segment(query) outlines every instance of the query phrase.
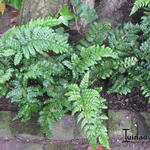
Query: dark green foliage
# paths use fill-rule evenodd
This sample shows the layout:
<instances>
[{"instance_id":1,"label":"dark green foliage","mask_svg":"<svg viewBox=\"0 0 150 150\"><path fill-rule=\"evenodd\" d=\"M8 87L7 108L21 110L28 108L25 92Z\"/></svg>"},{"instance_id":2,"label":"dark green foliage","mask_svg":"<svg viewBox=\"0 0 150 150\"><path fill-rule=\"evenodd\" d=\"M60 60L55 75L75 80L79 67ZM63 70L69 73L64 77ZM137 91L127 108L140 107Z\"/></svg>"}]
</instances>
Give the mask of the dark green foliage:
<instances>
[{"instance_id":1,"label":"dark green foliage","mask_svg":"<svg viewBox=\"0 0 150 150\"><path fill-rule=\"evenodd\" d=\"M98 17L96 12L95 9L91 9L89 5L87 5L84 1L80 0L71 0L71 4L75 7L76 7L76 14L74 15L76 15L78 19L84 19L88 22L90 23L91 22L97 18Z\"/></svg>"},{"instance_id":2,"label":"dark green foliage","mask_svg":"<svg viewBox=\"0 0 150 150\"><path fill-rule=\"evenodd\" d=\"M69 96L69 99L68 100L72 103L73 107L72 111L73 115L77 112L81 112L80 113L78 116L78 122L81 122L81 127L84 132L84 133L88 138L89 142L94 150L97 146L97 141L107 148L109 149L109 147L107 131L106 127L102 124L103 120L107 119L108 118L104 115L102 115L102 109L106 109L107 108L105 104L102 103L106 100L100 97L99 96L99 92L103 89L92 89L88 88L89 82L89 72L87 72L81 82L79 86L76 84L72 84L68 86L69 92L65 95Z\"/></svg>"},{"instance_id":3,"label":"dark green foliage","mask_svg":"<svg viewBox=\"0 0 150 150\"><path fill-rule=\"evenodd\" d=\"M138 85L146 87L141 89L144 89L149 87L146 85L150 83L150 74L148 66L149 66L150 54L150 38L146 39L146 36L150 30L150 29L146 30L146 34L144 31L143 21L141 25L142 26L133 25L129 25L131 26L124 25L124 27L119 30L119 34L116 35L116 28L115 30L111 32L111 36L109 37L109 41L110 47L117 50L120 57L126 59L126 61L124 61L124 67L123 71L119 66L117 72L113 73L111 78L110 80L112 87L110 91L118 92L122 94L126 94L130 92L131 92L132 88ZM148 89L147 92L143 93L144 95L148 94ZM112 34L115 37L119 37L117 38L112 38ZM143 31L142 35L140 35L141 30L142 31ZM118 44L114 44L112 43L118 43ZM134 26L131 28L129 27ZM122 71L119 70L121 69Z\"/></svg>"},{"instance_id":4,"label":"dark green foliage","mask_svg":"<svg viewBox=\"0 0 150 150\"><path fill-rule=\"evenodd\" d=\"M73 54L71 58L71 61L64 61L64 65L68 67L68 68L72 70L73 76L75 78L77 78L79 74L81 74L88 70L89 70L89 68L94 66L95 65L99 62L103 61L102 57L103 58L107 58L108 57L112 58L116 58L117 56L110 48L102 46L98 46L99 45L95 46L91 46L87 48L81 47L80 46L80 50L79 53L80 51L79 57L77 54Z\"/></svg>"},{"instance_id":5,"label":"dark green foliage","mask_svg":"<svg viewBox=\"0 0 150 150\"><path fill-rule=\"evenodd\" d=\"M93 89L89 88L92 83L100 79L109 79L109 92L117 92L121 94L128 94L136 86L140 86L144 96L150 98L150 36L150 21L149 16L144 16L140 25L134 25L131 23L127 23L123 25L119 25L113 29L114 23L109 21L98 22L90 25L85 40L83 40L76 46L71 46L68 42L69 35L65 33L63 28L57 26L65 22L60 16L59 19L50 17L34 20L25 25L14 28L5 33L0 39L0 97L6 96L19 105L19 111L15 118L15 119L22 118L26 120L30 119L35 113L39 115L39 122L43 128L44 133L50 136L50 130L53 123L59 120L64 116L66 112L70 111L74 114L78 112L79 114L78 119L81 123L81 127L88 138L90 144L95 148L98 141L99 142L109 149L107 132L106 128L102 123L107 117L102 114L102 110L108 108L102 103L106 101L99 96L100 89ZM89 70L91 75L89 81Z\"/></svg>"},{"instance_id":6,"label":"dark green foliage","mask_svg":"<svg viewBox=\"0 0 150 150\"><path fill-rule=\"evenodd\" d=\"M109 21L103 21L99 22L96 22L92 24L89 25L89 28L86 35L86 41L80 41L80 44L85 47L88 47L92 45L102 45L106 40L108 36L109 31L112 29L111 24L111 22Z\"/></svg>"},{"instance_id":7,"label":"dark green foliage","mask_svg":"<svg viewBox=\"0 0 150 150\"><path fill-rule=\"evenodd\" d=\"M68 34L64 33L64 29L56 26L64 21L60 18L58 19L49 17L43 19L43 18L32 21L25 25L13 28L4 34L0 39L0 89L0 96L6 96L19 105L19 109L18 113L14 119L23 118L21 119L28 120L35 114L39 113L39 122L47 136L50 136L51 132L50 131L53 123L59 120L69 111L73 111L74 113L83 111L78 109L78 105L72 107L72 103L66 94L68 92L67 87L71 84L79 83L81 79L88 70L93 70L93 67L104 59L109 58L116 59L117 55L111 48L100 45L96 45L94 44L85 49L82 45L80 48L72 47L68 42ZM85 109L89 110L91 114L90 118L85 118L84 125L87 127L83 129L89 138L89 142L93 145L97 144L96 140L97 140L106 147L109 147L106 127L102 123L103 119L107 119L105 116L101 115L102 109L107 107L101 103L105 100L99 97L99 92L93 89L88 89L88 75L86 74L79 88L82 88L81 102L87 101L88 105L84 106ZM87 119L90 121L86 124ZM93 120L95 116L95 123ZM93 125L94 128L90 129ZM95 135L94 139L92 135Z\"/></svg>"},{"instance_id":8,"label":"dark green foliage","mask_svg":"<svg viewBox=\"0 0 150 150\"><path fill-rule=\"evenodd\" d=\"M150 0L136 0L134 4L134 7L133 7L130 15L134 14L136 11L142 7L146 7L146 6L150 7Z\"/></svg>"},{"instance_id":9,"label":"dark green foliage","mask_svg":"<svg viewBox=\"0 0 150 150\"><path fill-rule=\"evenodd\" d=\"M141 86L142 93L148 98L150 95L150 91L149 87L150 81L150 37L149 39L150 33L150 21L149 16L144 16L142 21L140 25L135 25L131 23L127 23L123 25L119 25L119 26L113 29L109 26L109 22L105 21L106 22L100 22L92 24L89 28L89 31L86 36L86 40L81 42L78 47L88 47L93 44L98 44L102 45L104 44L110 47L116 55L116 57L112 57L104 58L101 62L96 64L93 69L92 75L93 79L96 78L100 78L104 79L109 78L109 92L117 92L121 94L126 94L130 92L136 86Z\"/></svg>"},{"instance_id":10,"label":"dark green foliage","mask_svg":"<svg viewBox=\"0 0 150 150\"><path fill-rule=\"evenodd\" d=\"M11 4L17 9L18 9L22 6L21 5L22 0L6 0L6 2ZM0 5L3 1L4 0L0 0Z\"/></svg>"}]
</instances>

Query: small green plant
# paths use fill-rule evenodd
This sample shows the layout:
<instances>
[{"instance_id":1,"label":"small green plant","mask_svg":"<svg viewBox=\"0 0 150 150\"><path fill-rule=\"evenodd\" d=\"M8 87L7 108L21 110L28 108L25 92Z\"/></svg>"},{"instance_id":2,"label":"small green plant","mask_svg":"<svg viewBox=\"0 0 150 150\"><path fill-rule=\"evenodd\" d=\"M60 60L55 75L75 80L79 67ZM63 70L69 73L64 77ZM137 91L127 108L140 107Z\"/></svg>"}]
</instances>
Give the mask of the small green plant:
<instances>
[{"instance_id":1,"label":"small green plant","mask_svg":"<svg viewBox=\"0 0 150 150\"><path fill-rule=\"evenodd\" d=\"M86 36L86 40L81 41L77 47L88 47L93 44L106 45L116 52L117 57L112 57L104 58L102 62L95 65L93 69L93 73L92 78L100 78L104 79L109 78L109 92L116 92L121 94L125 94L130 93L135 86L140 86L142 92L145 97L150 97L150 74L149 70L150 66L150 37L149 39L150 31L150 16L148 15L143 17L142 16L142 21L140 25L137 24L135 25L131 23L126 23L123 25L118 25L118 27L114 28L111 27L112 22L106 21L101 22L97 22L89 26L89 29Z\"/></svg>"},{"instance_id":2,"label":"small green plant","mask_svg":"<svg viewBox=\"0 0 150 150\"><path fill-rule=\"evenodd\" d=\"M82 127L89 140L93 147L97 144L96 140L105 146L109 148L108 143L107 128L102 125L102 120L107 118L102 114L102 109L107 107L102 102L106 101L99 97L98 91L88 88L88 85L92 84L92 82L88 83L89 74L83 75L88 71L92 71L94 66L107 58L115 58L118 56L113 51L113 50L105 46L96 45L92 45L87 48L83 47L72 47L68 42L68 34L64 33L63 28L58 26L65 21L59 16L59 19L49 17L30 21L28 24L12 28L0 38L0 91L1 97L6 96L11 99L12 102L18 103L19 111L14 119L23 118L23 120L29 120L35 113L39 113L39 122L43 128L43 132L49 137L51 134L51 128L53 123L59 120L69 111L75 111L80 113L79 117L82 123ZM82 110L80 108L76 103L77 99L71 100L72 96L76 96L70 85L76 85L82 93L78 93L81 98L81 103L87 101L88 105L81 106ZM90 119L85 116L82 117L83 112L91 114ZM68 93L68 85L70 90L69 99L67 93ZM79 87L77 86L80 82L84 75L84 77ZM92 135L96 135L93 139ZM93 124L89 122L94 121ZM74 104L72 107L72 101Z\"/></svg>"},{"instance_id":3,"label":"small green plant","mask_svg":"<svg viewBox=\"0 0 150 150\"><path fill-rule=\"evenodd\" d=\"M96 12L95 9L89 8L91 7L84 2L85 1L79 0L72 0L71 3L74 8L75 6L76 11L74 12L78 20L83 19L84 19L88 22L90 23L91 22L97 18L98 17Z\"/></svg>"},{"instance_id":4,"label":"small green plant","mask_svg":"<svg viewBox=\"0 0 150 150\"><path fill-rule=\"evenodd\" d=\"M72 84L68 86L69 92L65 94L70 97L67 99L72 103L73 107L72 109L72 113L73 115L78 112L79 112L78 118L77 122L81 122L81 127L88 139L91 146L92 146L93 150L95 150L97 146L97 141L107 148L110 149L109 147L107 131L106 127L102 124L104 119L105 120L108 118L104 115L102 115L102 111L103 109L107 109L107 106L104 104L105 100L104 98L99 97L99 92L103 89L99 88L94 89L88 88L89 84L89 72L87 72L81 82L79 86L76 84Z\"/></svg>"},{"instance_id":5,"label":"small green plant","mask_svg":"<svg viewBox=\"0 0 150 150\"><path fill-rule=\"evenodd\" d=\"M79 26L79 21L83 20L88 23L90 23L95 20L95 19L99 17L98 16L94 8L92 8L87 4L83 1L81 0L71 0L70 4L72 5L62 8L59 12L59 13L57 13L56 18L58 14L60 14L61 15L60 18L65 22L63 22L66 26L73 27L77 29L79 32L81 24Z\"/></svg>"}]
</instances>

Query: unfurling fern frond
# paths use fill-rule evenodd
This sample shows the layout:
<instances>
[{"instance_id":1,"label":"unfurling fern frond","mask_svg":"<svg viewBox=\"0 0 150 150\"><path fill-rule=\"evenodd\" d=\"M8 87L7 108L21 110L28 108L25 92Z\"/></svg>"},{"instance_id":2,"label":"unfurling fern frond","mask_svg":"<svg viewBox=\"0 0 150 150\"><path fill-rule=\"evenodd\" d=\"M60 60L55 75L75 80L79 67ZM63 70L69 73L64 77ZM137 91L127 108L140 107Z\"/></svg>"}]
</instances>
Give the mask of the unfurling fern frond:
<instances>
[{"instance_id":1,"label":"unfurling fern frond","mask_svg":"<svg viewBox=\"0 0 150 150\"><path fill-rule=\"evenodd\" d=\"M79 86L76 84L72 84L68 87L69 91L69 92L65 94L70 97L67 99L72 103L73 107L73 112L72 110L73 115L78 112L79 112L77 123L81 122L81 128L82 128L84 133L87 137L89 141L89 142L94 150L96 149L97 144L100 143L105 147L109 149L109 147L107 131L106 127L102 124L104 122L102 121L108 118L104 115L102 115L102 109L106 109L107 108L105 104L104 105L105 99L100 97L99 96L99 90L102 90L100 89L92 89L88 88L89 80L89 72L85 74L85 75Z\"/></svg>"}]
</instances>

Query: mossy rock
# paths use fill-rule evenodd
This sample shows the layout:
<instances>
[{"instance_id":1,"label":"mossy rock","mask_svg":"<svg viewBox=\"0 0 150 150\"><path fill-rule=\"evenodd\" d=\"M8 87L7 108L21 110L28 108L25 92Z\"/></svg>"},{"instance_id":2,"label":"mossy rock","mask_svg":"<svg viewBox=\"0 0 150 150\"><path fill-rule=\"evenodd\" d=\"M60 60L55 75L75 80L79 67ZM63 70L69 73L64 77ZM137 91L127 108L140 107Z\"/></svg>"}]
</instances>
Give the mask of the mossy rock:
<instances>
[{"instance_id":1,"label":"mossy rock","mask_svg":"<svg viewBox=\"0 0 150 150\"><path fill-rule=\"evenodd\" d=\"M45 150L73 150L72 144L70 143L67 143L63 144L48 144Z\"/></svg>"},{"instance_id":2,"label":"mossy rock","mask_svg":"<svg viewBox=\"0 0 150 150\"><path fill-rule=\"evenodd\" d=\"M128 132L129 135L136 135L137 133L137 126L136 121L137 115L133 112L126 110L116 110L118 111L113 110L109 110L108 115L109 116L108 125L109 136L112 137L117 136L124 137L124 130L122 129L131 129Z\"/></svg>"},{"instance_id":3,"label":"mossy rock","mask_svg":"<svg viewBox=\"0 0 150 150\"><path fill-rule=\"evenodd\" d=\"M42 133L40 125L39 125L37 120L39 119L36 116L31 119L25 122L21 121L21 119L16 120L12 121L10 127L11 127L11 131L13 135L25 138L30 138L28 139L37 138L41 138L43 137L43 133ZM12 118L14 118L15 114L16 113L12 113Z\"/></svg>"},{"instance_id":4,"label":"mossy rock","mask_svg":"<svg viewBox=\"0 0 150 150\"><path fill-rule=\"evenodd\" d=\"M0 111L0 138L3 138L12 137L11 131L10 128L11 116L11 112L7 111Z\"/></svg>"}]
</instances>

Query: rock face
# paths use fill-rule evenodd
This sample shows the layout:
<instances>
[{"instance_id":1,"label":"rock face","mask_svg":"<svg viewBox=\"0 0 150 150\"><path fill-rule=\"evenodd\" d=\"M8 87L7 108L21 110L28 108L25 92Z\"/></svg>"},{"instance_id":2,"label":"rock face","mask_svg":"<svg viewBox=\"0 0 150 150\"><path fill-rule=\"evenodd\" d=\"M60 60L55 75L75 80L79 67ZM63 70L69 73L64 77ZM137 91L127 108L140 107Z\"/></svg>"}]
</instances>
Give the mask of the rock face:
<instances>
[{"instance_id":1,"label":"rock face","mask_svg":"<svg viewBox=\"0 0 150 150\"><path fill-rule=\"evenodd\" d=\"M22 5L22 7L20 13L19 24L22 24L26 23L32 19L35 19L41 17L51 16L55 14L63 7L64 7L67 1L68 0L23 0Z\"/></svg>"},{"instance_id":2,"label":"rock face","mask_svg":"<svg viewBox=\"0 0 150 150\"><path fill-rule=\"evenodd\" d=\"M118 136L116 137L124 137L124 132L126 132L122 129L129 129L128 133L131 135L136 135L137 133L137 117L135 113L125 110L119 110L117 111L111 110L110 109L108 114L109 116L109 120L108 127L110 139L112 137Z\"/></svg>"},{"instance_id":3,"label":"rock face","mask_svg":"<svg viewBox=\"0 0 150 150\"><path fill-rule=\"evenodd\" d=\"M75 118L69 115L66 115L66 116L56 123L53 124L52 131L52 138L48 138L54 140L62 140L66 141L68 140L84 138L84 136L79 126L76 122ZM7 122L8 125L12 135L15 136L23 138L35 139L33 138L40 139L44 137L44 136L42 133L41 129L38 123L37 122L37 118L35 117L30 120L26 122L21 122L20 120L16 120L11 122ZM13 118L14 117L14 113L8 114L11 112L7 112L7 117L11 118L9 120Z\"/></svg>"},{"instance_id":4,"label":"rock face","mask_svg":"<svg viewBox=\"0 0 150 150\"><path fill-rule=\"evenodd\" d=\"M138 134L143 135L149 135L150 137L150 113L148 112L140 112L138 115L138 127L137 125L138 130Z\"/></svg>"},{"instance_id":5,"label":"rock face","mask_svg":"<svg viewBox=\"0 0 150 150\"><path fill-rule=\"evenodd\" d=\"M137 149L144 150L149 150L150 148L150 139L147 138L147 140L142 140L136 139L137 137L144 136L149 136L150 138L150 113L146 112L139 112L137 113L126 110L116 110L118 111L113 110L109 110L108 115L109 115L108 128L110 140L110 146L112 150L139 150ZM127 134L127 135L129 138L127 139L125 135L125 131L122 129L128 129ZM132 140L127 140L132 136L136 138ZM126 142L127 141L129 142Z\"/></svg>"},{"instance_id":6,"label":"rock face","mask_svg":"<svg viewBox=\"0 0 150 150\"><path fill-rule=\"evenodd\" d=\"M76 123L75 119L76 118L69 115L67 115L58 122L53 125L52 132L53 135L52 138L47 138L42 134L41 129L38 123L37 122L37 117L34 117L30 120L26 122L21 122L21 120L18 120L12 121L15 115L14 112L6 111L0 111L0 150L73 150L74 144L76 145L76 143L72 143L72 140L78 138L78 139L83 138L83 135L79 127ZM84 150L84 148L88 146L87 145L83 145L83 149Z\"/></svg>"},{"instance_id":7,"label":"rock face","mask_svg":"<svg viewBox=\"0 0 150 150\"><path fill-rule=\"evenodd\" d=\"M58 122L53 125L53 131L52 129L53 137L51 138L47 138L42 134L40 126L37 123L37 119L36 117L27 122L21 122L20 120L12 121L13 116L14 118L14 113L7 111L0 111L0 150L86 150L88 145L82 132L78 125L76 123L76 118L69 115L67 115ZM110 140L110 146L112 150L150 150L150 140L141 141L135 140L134 142L130 142L126 143L125 140L125 132L121 129L129 129L128 135L135 136L137 135L150 136L150 113L146 112L139 112L137 113L126 110L108 110L109 119L107 125L108 123L108 128Z\"/></svg>"},{"instance_id":8,"label":"rock face","mask_svg":"<svg viewBox=\"0 0 150 150\"><path fill-rule=\"evenodd\" d=\"M11 128L10 130L11 117L11 113L6 111L5 113L5 111L1 111L0 114L0 138L8 138L12 137Z\"/></svg>"},{"instance_id":9,"label":"rock face","mask_svg":"<svg viewBox=\"0 0 150 150\"><path fill-rule=\"evenodd\" d=\"M99 15L99 19L101 20L106 19L110 19L119 23L123 23L129 21L137 22L139 19L141 15L141 12L136 13L136 14L131 17L129 15L133 6L133 5L135 1L136 0L99 0L99 1L97 0L96 8Z\"/></svg>"},{"instance_id":10,"label":"rock face","mask_svg":"<svg viewBox=\"0 0 150 150\"><path fill-rule=\"evenodd\" d=\"M54 139L63 140L69 140L74 139L74 118L69 115L66 115L64 118L53 125L53 132L52 130L53 137Z\"/></svg>"},{"instance_id":11,"label":"rock face","mask_svg":"<svg viewBox=\"0 0 150 150\"><path fill-rule=\"evenodd\" d=\"M19 137L32 139L33 138L42 138L43 136L42 132L41 131L40 125L37 122L37 117L33 117L32 119L26 122L21 122L21 120L18 120L12 121L10 125L11 133L15 136ZM11 113L11 118L12 118L16 115L13 113Z\"/></svg>"},{"instance_id":12,"label":"rock face","mask_svg":"<svg viewBox=\"0 0 150 150\"><path fill-rule=\"evenodd\" d=\"M43 145L42 145L35 143L27 143L19 141L15 141L11 140L12 141L5 142L5 149L0 149L3 150L43 150Z\"/></svg>"}]
</instances>

